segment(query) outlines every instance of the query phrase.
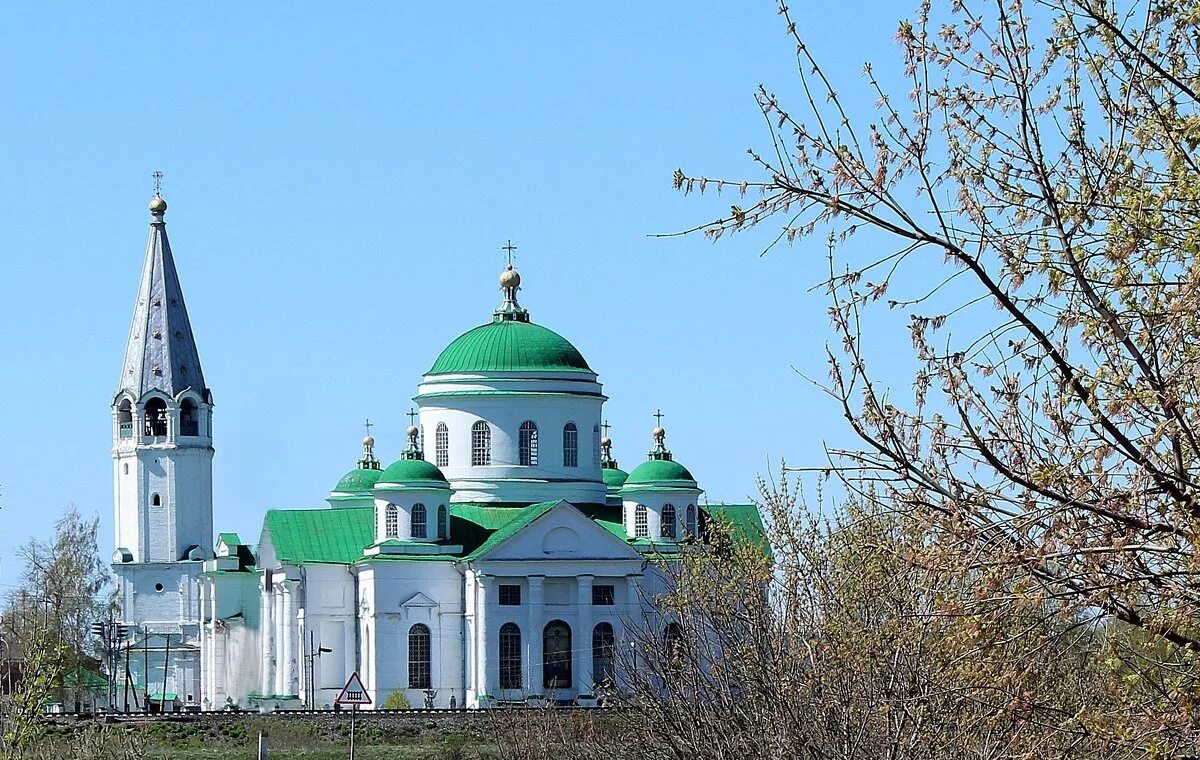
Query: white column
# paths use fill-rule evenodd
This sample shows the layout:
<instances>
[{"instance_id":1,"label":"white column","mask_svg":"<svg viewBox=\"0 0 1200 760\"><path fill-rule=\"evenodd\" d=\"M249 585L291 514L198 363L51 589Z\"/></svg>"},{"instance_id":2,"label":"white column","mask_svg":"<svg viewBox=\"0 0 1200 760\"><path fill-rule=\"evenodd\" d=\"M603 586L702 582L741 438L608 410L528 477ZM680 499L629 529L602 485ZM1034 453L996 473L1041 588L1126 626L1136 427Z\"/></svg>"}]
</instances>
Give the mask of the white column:
<instances>
[{"instance_id":1,"label":"white column","mask_svg":"<svg viewBox=\"0 0 1200 760\"><path fill-rule=\"evenodd\" d=\"M206 617L208 610L206 604L209 588L209 581L202 577L198 581L200 598L199 630L200 658L200 689L199 702L203 710L205 699L210 699L211 692L209 672L212 660L208 649L209 643L206 621Z\"/></svg>"},{"instance_id":2,"label":"white column","mask_svg":"<svg viewBox=\"0 0 1200 760\"><path fill-rule=\"evenodd\" d=\"M209 609L210 626L208 638L209 644L208 658L210 663L208 667L211 701L214 709L221 709L222 693L228 690L224 680L224 672L223 647L218 646L221 634L219 625L218 606L216 582L212 580L209 591Z\"/></svg>"},{"instance_id":3,"label":"white column","mask_svg":"<svg viewBox=\"0 0 1200 760\"><path fill-rule=\"evenodd\" d=\"M309 636L307 632L307 617L305 609L299 609L297 618L298 664L298 692L307 708L313 708L308 699L310 673L308 672Z\"/></svg>"},{"instance_id":4,"label":"white column","mask_svg":"<svg viewBox=\"0 0 1200 760\"><path fill-rule=\"evenodd\" d=\"M275 661L273 691L274 695L284 695L286 664L283 656L285 652L285 642L284 627L285 619L283 581L281 580L275 584L273 600L274 612L275 646Z\"/></svg>"},{"instance_id":5,"label":"white column","mask_svg":"<svg viewBox=\"0 0 1200 760\"><path fill-rule=\"evenodd\" d=\"M572 639L574 678L576 682L577 694L591 694L593 686L592 660L592 589L594 577L590 575L579 575L577 588L578 630L574 632Z\"/></svg>"},{"instance_id":6,"label":"white column","mask_svg":"<svg viewBox=\"0 0 1200 760\"><path fill-rule=\"evenodd\" d=\"M295 621L296 617L295 602L295 582L286 582L281 586L284 612L282 629L283 641L283 661L284 687L280 694L292 695L296 693L295 674Z\"/></svg>"},{"instance_id":7,"label":"white column","mask_svg":"<svg viewBox=\"0 0 1200 760\"><path fill-rule=\"evenodd\" d=\"M260 693L265 696L274 693L274 676L273 672L274 652L274 628L272 596L271 589L265 585L264 579L264 585L260 587L260 632L262 644L262 667Z\"/></svg>"},{"instance_id":8,"label":"white column","mask_svg":"<svg viewBox=\"0 0 1200 760\"><path fill-rule=\"evenodd\" d=\"M645 622L642 612L640 585L640 575L631 574L626 576L626 600L623 627L625 635L618 640L618 646L626 647L625 654L630 655L630 649L635 641L634 631ZM634 667L638 666L638 661L645 655L635 650L632 654Z\"/></svg>"},{"instance_id":9,"label":"white column","mask_svg":"<svg viewBox=\"0 0 1200 760\"><path fill-rule=\"evenodd\" d=\"M542 673L542 629L545 623L544 616L544 576L529 576L527 580L528 586L528 617L525 634L523 638L523 648L527 653L525 668L527 677L525 686L527 694L543 694Z\"/></svg>"},{"instance_id":10,"label":"white column","mask_svg":"<svg viewBox=\"0 0 1200 760\"><path fill-rule=\"evenodd\" d=\"M478 576L476 615L476 681L477 695L487 694L497 697L498 682L494 683L489 676L491 671L496 671L498 677L498 667L494 667L489 656L489 634L487 624L487 607L491 600L491 596L494 585L491 577L482 574Z\"/></svg>"}]
</instances>

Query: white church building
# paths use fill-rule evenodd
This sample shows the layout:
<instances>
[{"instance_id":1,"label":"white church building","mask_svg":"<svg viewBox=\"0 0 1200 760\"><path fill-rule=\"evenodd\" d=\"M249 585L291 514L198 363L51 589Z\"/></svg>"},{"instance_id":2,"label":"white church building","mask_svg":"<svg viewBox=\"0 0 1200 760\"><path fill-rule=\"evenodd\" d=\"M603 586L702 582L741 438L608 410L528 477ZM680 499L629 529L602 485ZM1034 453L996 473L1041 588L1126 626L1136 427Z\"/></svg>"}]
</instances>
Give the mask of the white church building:
<instances>
[{"instance_id":1,"label":"white church building","mask_svg":"<svg viewBox=\"0 0 1200 760\"><path fill-rule=\"evenodd\" d=\"M121 377L112 405L115 538L113 560L123 618L137 634L131 642L128 680L139 697L171 709L328 707L351 673L358 672L378 707L397 690L413 705L476 707L542 698L590 704L614 684L614 659L632 625L668 632L672 622L654 608L663 566L689 547L701 547L707 525L721 521L745 536L763 529L754 504L707 504L697 479L669 452L662 427L652 430L650 452L629 474L619 468L602 428L604 396L597 374L571 342L533 320L517 300L522 278L510 265L500 276L501 303L488 321L449 341L415 388L416 421L407 429L407 445L390 465L379 462L371 435L363 439L361 457L324 498L325 507L268 510L255 547L234 533L213 534L214 395L206 382L164 222L167 203L158 195L150 202L150 232Z\"/></svg>"}]
</instances>

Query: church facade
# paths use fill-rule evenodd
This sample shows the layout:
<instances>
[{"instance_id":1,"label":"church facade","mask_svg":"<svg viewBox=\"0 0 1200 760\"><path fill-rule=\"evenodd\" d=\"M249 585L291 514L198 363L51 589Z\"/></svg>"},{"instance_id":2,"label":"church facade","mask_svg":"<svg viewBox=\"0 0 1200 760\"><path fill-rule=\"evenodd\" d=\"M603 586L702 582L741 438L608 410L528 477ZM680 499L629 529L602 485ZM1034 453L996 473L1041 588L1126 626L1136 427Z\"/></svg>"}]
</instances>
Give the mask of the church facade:
<instances>
[{"instance_id":1,"label":"church facade","mask_svg":"<svg viewBox=\"0 0 1200 760\"><path fill-rule=\"evenodd\" d=\"M134 693L167 709L328 707L351 673L358 672L378 707L393 694L412 705L477 707L542 698L588 704L619 686L614 665L634 626L667 632L672 622L655 608L666 564L690 547L701 549L706 526L720 521L743 533L763 529L754 504L707 504L697 479L671 455L662 427L654 427L647 459L627 473L619 468L602 428L604 394L597 374L570 341L533 321L517 299L522 279L510 265L500 276L501 303L489 320L452 340L421 378L405 446L393 463L381 462L369 433L356 465L337 481L320 508L268 510L255 547L234 533L213 534L212 464L214 455L213 394L206 384L165 225L166 202L158 195L151 202L150 234L121 377L113 403L115 549L113 558L123 619L136 633L126 660Z\"/></svg>"}]
</instances>

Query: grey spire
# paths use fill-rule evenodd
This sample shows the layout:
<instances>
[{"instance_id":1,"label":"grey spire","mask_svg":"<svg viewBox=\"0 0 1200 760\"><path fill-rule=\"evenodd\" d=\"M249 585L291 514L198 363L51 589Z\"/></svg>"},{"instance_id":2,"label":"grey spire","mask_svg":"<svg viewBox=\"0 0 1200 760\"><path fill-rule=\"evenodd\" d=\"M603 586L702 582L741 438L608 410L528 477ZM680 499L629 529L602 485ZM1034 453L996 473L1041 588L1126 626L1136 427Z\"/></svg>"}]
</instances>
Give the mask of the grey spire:
<instances>
[{"instance_id":1,"label":"grey spire","mask_svg":"<svg viewBox=\"0 0 1200 760\"><path fill-rule=\"evenodd\" d=\"M198 353L166 231L164 217L168 204L157 194L149 204L152 218L142 273L118 391L129 391L137 399L150 389L158 389L173 397L187 388L196 389L206 401L210 401L210 393L205 385Z\"/></svg>"}]
</instances>

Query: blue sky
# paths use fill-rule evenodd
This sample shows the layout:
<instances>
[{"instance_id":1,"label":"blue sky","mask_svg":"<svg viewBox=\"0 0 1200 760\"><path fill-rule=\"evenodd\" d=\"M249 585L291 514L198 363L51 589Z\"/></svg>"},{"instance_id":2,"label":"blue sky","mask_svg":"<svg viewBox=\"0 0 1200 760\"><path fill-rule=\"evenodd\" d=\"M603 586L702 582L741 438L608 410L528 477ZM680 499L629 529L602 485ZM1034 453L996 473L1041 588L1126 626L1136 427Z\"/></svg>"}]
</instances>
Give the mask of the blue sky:
<instances>
[{"instance_id":1,"label":"blue sky","mask_svg":"<svg viewBox=\"0 0 1200 760\"><path fill-rule=\"evenodd\" d=\"M535 319L574 341L604 382L616 456L627 469L643 459L657 406L664 410L669 444L714 500L745 500L769 463L820 464L824 443L849 442L839 411L795 371L825 378L826 302L810 289L826 265L818 239L760 256L766 234L737 235L714 245L699 237L661 240L647 233L677 230L721 213L736 198L686 198L670 188L673 169L739 178L754 171L743 151L769 139L752 97L757 82L795 97L794 54L771 2L719 3L195 3L5 3L0 9L0 64L6 117L0 121L0 510L0 583L10 583L19 569L11 552L31 535L48 536L52 519L70 502L103 521L102 552L111 551L110 413L146 238L152 170L163 170L168 224L208 382L216 398L215 522L254 541L267 508L317 506L358 454L362 418L371 417L383 460L397 457L416 383L444 345L492 313L504 240L513 239L524 284L522 300ZM882 1L793 5L802 32L857 109L872 103L859 74L864 61L897 61L891 34L910 4Z\"/></svg>"}]
</instances>

